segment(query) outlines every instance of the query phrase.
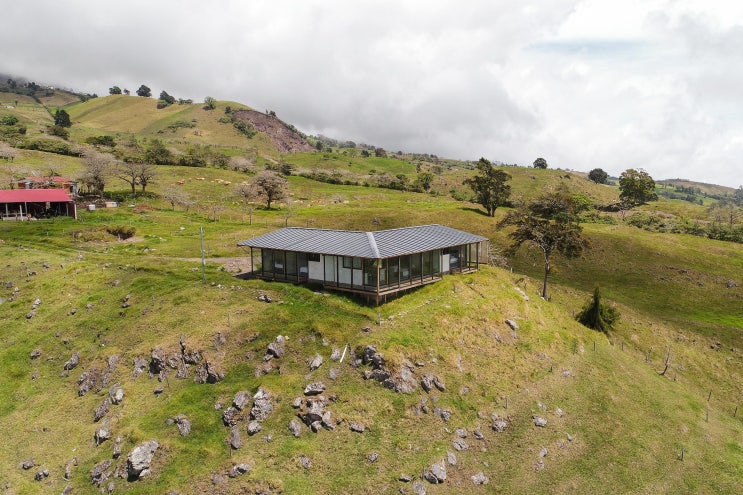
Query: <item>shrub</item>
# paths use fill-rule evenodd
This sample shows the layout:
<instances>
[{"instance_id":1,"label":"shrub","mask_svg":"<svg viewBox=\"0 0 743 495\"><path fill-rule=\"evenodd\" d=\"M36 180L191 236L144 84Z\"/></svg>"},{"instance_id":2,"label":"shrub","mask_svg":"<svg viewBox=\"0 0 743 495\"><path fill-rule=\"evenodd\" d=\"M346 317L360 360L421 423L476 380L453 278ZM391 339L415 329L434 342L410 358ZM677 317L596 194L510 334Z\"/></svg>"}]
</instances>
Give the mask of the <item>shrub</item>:
<instances>
[{"instance_id":1,"label":"shrub","mask_svg":"<svg viewBox=\"0 0 743 495\"><path fill-rule=\"evenodd\" d=\"M112 136L100 135L102 136L93 136L86 138L86 143L97 146L114 147L116 146L116 142Z\"/></svg>"},{"instance_id":2,"label":"shrub","mask_svg":"<svg viewBox=\"0 0 743 495\"><path fill-rule=\"evenodd\" d=\"M178 120L166 126L168 130L169 129L173 132L180 128L192 128L196 127L196 123L192 121Z\"/></svg>"},{"instance_id":3,"label":"shrub","mask_svg":"<svg viewBox=\"0 0 743 495\"><path fill-rule=\"evenodd\" d=\"M239 132L249 138L251 138L257 133L253 127L250 123L243 121L236 121L232 124Z\"/></svg>"},{"instance_id":4,"label":"shrub","mask_svg":"<svg viewBox=\"0 0 743 495\"><path fill-rule=\"evenodd\" d=\"M125 226L117 225L115 226L107 226L106 231L110 234L117 237L122 240L128 239L134 236L136 229L132 226Z\"/></svg>"},{"instance_id":5,"label":"shrub","mask_svg":"<svg viewBox=\"0 0 743 495\"><path fill-rule=\"evenodd\" d=\"M70 156L80 156L81 152L76 148L71 147L69 144L59 140L53 139L37 139L35 140L28 140L18 145L19 148L46 152Z\"/></svg>"},{"instance_id":6,"label":"shrub","mask_svg":"<svg viewBox=\"0 0 743 495\"><path fill-rule=\"evenodd\" d=\"M577 315L575 319L586 327L606 333L619 318L619 312L613 307L604 305L601 300L600 290L598 286L594 290L593 297Z\"/></svg>"},{"instance_id":7,"label":"shrub","mask_svg":"<svg viewBox=\"0 0 743 495\"><path fill-rule=\"evenodd\" d=\"M0 123L1 125L12 126L18 123L18 118L13 115L5 115L1 117L0 118Z\"/></svg>"},{"instance_id":8,"label":"shrub","mask_svg":"<svg viewBox=\"0 0 743 495\"><path fill-rule=\"evenodd\" d=\"M57 125L53 125L47 127L48 134L66 139L69 137L69 131L65 128L61 126Z\"/></svg>"}]
</instances>

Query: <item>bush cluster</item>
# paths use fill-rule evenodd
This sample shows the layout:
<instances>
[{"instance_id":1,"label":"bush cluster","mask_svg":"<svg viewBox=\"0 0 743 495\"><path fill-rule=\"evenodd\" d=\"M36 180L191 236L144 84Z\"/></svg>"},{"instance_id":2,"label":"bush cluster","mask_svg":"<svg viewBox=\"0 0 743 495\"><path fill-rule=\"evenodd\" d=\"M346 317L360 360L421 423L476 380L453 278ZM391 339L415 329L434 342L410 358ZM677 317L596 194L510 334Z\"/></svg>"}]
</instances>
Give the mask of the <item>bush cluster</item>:
<instances>
[{"instance_id":1,"label":"bush cluster","mask_svg":"<svg viewBox=\"0 0 743 495\"><path fill-rule=\"evenodd\" d=\"M18 144L17 148L40 151L69 156L81 156L81 152L78 148L60 140L52 139L37 139L33 140L28 140Z\"/></svg>"},{"instance_id":2,"label":"bush cluster","mask_svg":"<svg viewBox=\"0 0 743 495\"><path fill-rule=\"evenodd\" d=\"M117 237L122 240L128 239L134 236L136 229L132 226L128 226L116 225L114 226L107 226L106 231L110 234Z\"/></svg>"}]
</instances>

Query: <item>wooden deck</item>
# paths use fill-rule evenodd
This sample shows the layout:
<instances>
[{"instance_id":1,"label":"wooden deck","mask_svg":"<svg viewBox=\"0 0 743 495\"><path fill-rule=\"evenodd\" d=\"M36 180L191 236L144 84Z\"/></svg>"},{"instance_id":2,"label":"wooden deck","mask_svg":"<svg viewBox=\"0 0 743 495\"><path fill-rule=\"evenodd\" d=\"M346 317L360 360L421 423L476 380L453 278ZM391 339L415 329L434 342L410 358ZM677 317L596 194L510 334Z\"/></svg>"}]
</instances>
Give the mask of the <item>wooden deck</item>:
<instances>
[{"instance_id":1,"label":"wooden deck","mask_svg":"<svg viewBox=\"0 0 743 495\"><path fill-rule=\"evenodd\" d=\"M287 282L299 284L317 285L326 290L350 293L362 297L368 301L373 301L377 304L386 301L388 297L392 297L400 293L440 281L445 274L439 274L431 276L422 277L418 277L414 280L401 281L400 283L382 285L378 287L376 286L364 286L321 281L321 280L300 279L296 277L271 276L267 276L258 271L242 274L244 275L270 281ZM467 268L450 272L451 274L462 273L468 273L476 271L476 268Z\"/></svg>"}]
</instances>

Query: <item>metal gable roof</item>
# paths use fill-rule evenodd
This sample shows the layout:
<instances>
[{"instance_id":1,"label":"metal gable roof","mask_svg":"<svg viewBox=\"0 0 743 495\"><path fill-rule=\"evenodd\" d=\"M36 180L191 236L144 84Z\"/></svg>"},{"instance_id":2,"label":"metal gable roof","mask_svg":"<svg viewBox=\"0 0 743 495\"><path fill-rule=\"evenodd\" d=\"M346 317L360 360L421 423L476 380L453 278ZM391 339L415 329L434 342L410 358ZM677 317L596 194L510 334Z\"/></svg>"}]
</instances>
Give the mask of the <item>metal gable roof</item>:
<instances>
[{"instance_id":1,"label":"metal gable roof","mask_svg":"<svg viewBox=\"0 0 743 495\"><path fill-rule=\"evenodd\" d=\"M369 232L303 228L292 227L280 229L258 237L238 243L239 246L345 256L351 256L374 259L380 259L483 241L488 239L483 237L440 225L430 225Z\"/></svg>"},{"instance_id":2,"label":"metal gable roof","mask_svg":"<svg viewBox=\"0 0 743 495\"><path fill-rule=\"evenodd\" d=\"M72 202L72 200L63 189L17 189L13 190L0 190L0 203L23 203L27 202L31 203L44 202Z\"/></svg>"}]
</instances>

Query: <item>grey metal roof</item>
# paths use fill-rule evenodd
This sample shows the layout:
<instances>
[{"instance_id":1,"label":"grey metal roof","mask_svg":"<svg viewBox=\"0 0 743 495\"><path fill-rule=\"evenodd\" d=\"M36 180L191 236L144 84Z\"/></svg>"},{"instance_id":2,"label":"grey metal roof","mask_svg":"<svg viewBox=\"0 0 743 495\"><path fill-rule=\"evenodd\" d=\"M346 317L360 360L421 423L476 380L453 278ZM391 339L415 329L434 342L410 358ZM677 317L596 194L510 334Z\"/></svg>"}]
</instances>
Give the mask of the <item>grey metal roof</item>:
<instances>
[{"instance_id":1,"label":"grey metal roof","mask_svg":"<svg viewBox=\"0 0 743 495\"><path fill-rule=\"evenodd\" d=\"M485 241L487 238L437 224L368 232L291 227L280 229L258 237L240 242L238 246L346 256L379 259Z\"/></svg>"}]
</instances>

